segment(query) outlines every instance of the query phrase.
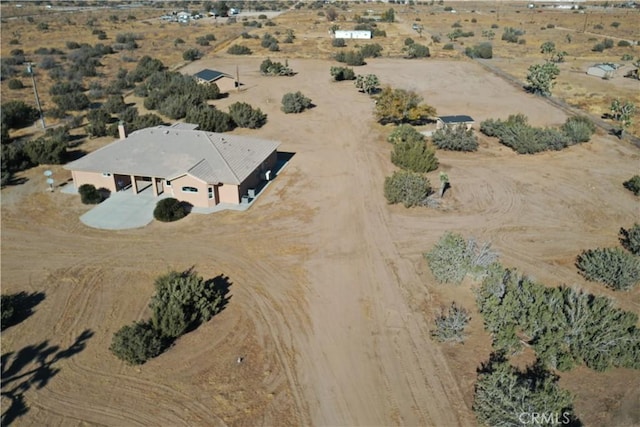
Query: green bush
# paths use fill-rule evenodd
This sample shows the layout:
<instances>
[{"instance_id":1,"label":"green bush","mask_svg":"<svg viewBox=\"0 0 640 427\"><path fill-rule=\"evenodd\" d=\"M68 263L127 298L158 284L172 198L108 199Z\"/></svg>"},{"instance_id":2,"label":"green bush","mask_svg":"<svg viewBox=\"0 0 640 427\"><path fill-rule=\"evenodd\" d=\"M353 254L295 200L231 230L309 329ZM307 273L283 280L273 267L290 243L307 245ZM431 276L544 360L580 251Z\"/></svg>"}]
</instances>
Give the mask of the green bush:
<instances>
[{"instance_id":1,"label":"green bush","mask_svg":"<svg viewBox=\"0 0 640 427\"><path fill-rule=\"evenodd\" d=\"M574 144L577 143L588 142L597 129L595 125L587 116L573 116L568 118L561 128L561 131L568 137L570 142Z\"/></svg>"},{"instance_id":2,"label":"green bush","mask_svg":"<svg viewBox=\"0 0 640 427\"><path fill-rule=\"evenodd\" d=\"M311 99L306 97L299 91L293 93L288 93L283 96L282 101L282 111L286 113L300 113L312 106Z\"/></svg>"},{"instance_id":3,"label":"green bush","mask_svg":"<svg viewBox=\"0 0 640 427\"><path fill-rule=\"evenodd\" d=\"M38 110L22 101L13 100L2 104L0 108L2 128L20 128L29 126L38 119L39 115Z\"/></svg>"},{"instance_id":4,"label":"green bush","mask_svg":"<svg viewBox=\"0 0 640 427\"><path fill-rule=\"evenodd\" d=\"M462 151L469 152L478 150L478 141L472 129L466 129L466 126L462 125L458 125L456 126L446 126L442 129L438 129L433 135L432 140L434 145L438 148L453 151Z\"/></svg>"},{"instance_id":5,"label":"green bush","mask_svg":"<svg viewBox=\"0 0 640 427\"><path fill-rule=\"evenodd\" d=\"M253 109L250 104L242 102L237 102L229 105L229 114L238 127L254 129L261 128L266 122L268 116L259 109Z\"/></svg>"},{"instance_id":6,"label":"green bush","mask_svg":"<svg viewBox=\"0 0 640 427\"><path fill-rule=\"evenodd\" d=\"M516 29L511 27L506 27L504 30L502 37L502 40L512 43L518 43L519 41L519 36L524 35L524 31L520 29Z\"/></svg>"},{"instance_id":7,"label":"green bush","mask_svg":"<svg viewBox=\"0 0 640 427\"><path fill-rule=\"evenodd\" d=\"M8 81L8 88L12 90L16 90L23 89L24 87L24 85L21 80L17 79L12 79Z\"/></svg>"},{"instance_id":8,"label":"green bush","mask_svg":"<svg viewBox=\"0 0 640 427\"><path fill-rule=\"evenodd\" d=\"M191 48L184 51L182 56L185 61L194 61L201 58L202 56L202 51L201 53L198 49L192 48Z\"/></svg>"},{"instance_id":9,"label":"green bush","mask_svg":"<svg viewBox=\"0 0 640 427\"><path fill-rule=\"evenodd\" d=\"M631 43L629 41L625 40L620 40L617 44L618 47L630 47L631 45Z\"/></svg>"},{"instance_id":10,"label":"green bush","mask_svg":"<svg viewBox=\"0 0 640 427\"><path fill-rule=\"evenodd\" d=\"M200 130L211 132L226 132L234 129L235 123L231 115L208 105L202 105L197 107L191 108L187 111L187 115L185 117L185 122L198 124Z\"/></svg>"},{"instance_id":11,"label":"green bush","mask_svg":"<svg viewBox=\"0 0 640 427\"><path fill-rule=\"evenodd\" d=\"M330 73L334 80L336 81L351 80L355 80L355 74L353 68L343 67L336 67L332 66L330 69Z\"/></svg>"},{"instance_id":12,"label":"green bush","mask_svg":"<svg viewBox=\"0 0 640 427\"><path fill-rule=\"evenodd\" d=\"M620 241L623 247L635 255L640 255L640 224L636 223L629 229L620 228Z\"/></svg>"},{"instance_id":13,"label":"green bush","mask_svg":"<svg viewBox=\"0 0 640 427\"><path fill-rule=\"evenodd\" d=\"M354 50L345 52L343 51L337 53L335 56L336 61L344 63L348 65L354 66L358 66L365 65L364 56L360 51L352 51Z\"/></svg>"},{"instance_id":14,"label":"green bush","mask_svg":"<svg viewBox=\"0 0 640 427\"><path fill-rule=\"evenodd\" d=\"M216 285L216 280L210 280L206 281L192 270L181 272L172 271L156 279L155 284L156 292L152 298L150 304L152 315L151 322L154 328L165 337L176 338L188 331L209 320L220 311L225 302L224 290Z\"/></svg>"},{"instance_id":15,"label":"green bush","mask_svg":"<svg viewBox=\"0 0 640 427\"><path fill-rule=\"evenodd\" d=\"M510 115L506 121L490 119L481 122L480 129L485 135L498 137L501 143L511 148L515 151L521 154L531 154L548 150L560 150L568 146L572 142L567 134L559 130L550 128L536 128L528 125L526 116L520 114L515 115ZM581 119L573 119L577 122L584 121Z\"/></svg>"},{"instance_id":16,"label":"green bush","mask_svg":"<svg viewBox=\"0 0 640 427\"><path fill-rule=\"evenodd\" d=\"M345 47L346 45L346 43L344 39L342 38L334 38L332 41L332 46L335 47Z\"/></svg>"},{"instance_id":17,"label":"green bush","mask_svg":"<svg viewBox=\"0 0 640 427\"><path fill-rule=\"evenodd\" d=\"M392 163L401 168L412 172L425 173L435 170L438 166L438 161L435 155L435 151L432 146L423 141L414 141L402 142L394 144L393 150L391 154L391 159Z\"/></svg>"},{"instance_id":18,"label":"green bush","mask_svg":"<svg viewBox=\"0 0 640 427\"><path fill-rule=\"evenodd\" d=\"M388 142L395 144L399 143L408 142L416 142L414 141L425 142L425 136L419 132L412 126L408 124L402 124L394 128L394 129L387 138Z\"/></svg>"},{"instance_id":19,"label":"green bush","mask_svg":"<svg viewBox=\"0 0 640 427\"><path fill-rule=\"evenodd\" d=\"M403 203L406 208L422 205L431 191L431 187L428 178L421 174L408 171L395 171L392 176L385 178L384 189L384 194L389 204Z\"/></svg>"},{"instance_id":20,"label":"green bush","mask_svg":"<svg viewBox=\"0 0 640 427\"><path fill-rule=\"evenodd\" d=\"M406 58L410 59L417 58L425 58L430 56L430 52L428 47L417 43L413 43L406 47Z\"/></svg>"},{"instance_id":21,"label":"green bush","mask_svg":"<svg viewBox=\"0 0 640 427\"><path fill-rule=\"evenodd\" d=\"M587 280L601 282L615 290L629 290L640 282L640 258L629 253L619 248L599 248L583 251L577 258L576 265L581 273Z\"/></svg>"},{"instance_id":22,"label":"green bush","mask_svg":"<svg viewBox=\"0 0 640 427\"><path fill-rule=\"evenodd\" d=\"M492 44L488 42L484 42L471 47L467 47L465 50L465 54L470 57L473 58L491 59L493 54L492 51Z\"/></svg>"},{"instance_id":23,"label":"green bush","mask_svg":"<svg viewBox=\"0 0 640 427\"><path fill-rule=\"evenodd\" d=\"M186 211L183 203L174 198L166 198L157 202L156 206L153 213L155 219L159 221L166 222L171 222L176 221L185 217L186 215Z\"/></svg>"},{"instance_id":24,"label":"green bush","mask_svg":"<svg viewBox=\"0 0 640 427\"><path fill-rule=\"evenodd\" d=\"M458 306L453 302L446 313L442 310L435 320L435 329L431 331L431 335L441 342L453 341L458 342L464 341L464 331L470 319L468 311L463 308Z\"/></svg>"},{"instance_id":25,"label":"green bush","mask_svg":"<svg viewBox=\"0 0 640 427\"><path fill-rule=\"evenodd\" d=\"M260 70L263 75L280 76L291 76L295 74L289 67L286 61L284 65L279 62L274 62L267 58L262 62L260 66Z\"/></svg>"},{"instance_id":26,"label":"green bush","mask_svg":"<svg viewBox=\"0 0 640 427\"><path fill-rule=\"evenodd\" d=\"M103 199L101 194L95 187L94 185L90 184L82 184L78 189L78 193L80 194L82 203L85 204L96 204L101 203Z\"/></svg>"},{"instance_id":27,"label":"green bush","mask_svg":"<svg viewBox=\"0 0 640 427\"><path fill-rule=\"evenodd\" d=\"M448 43L444 45L443 46L443 50L454 50L454 44L452 43Z\"/></svg>"},{"instance_id":28,"label":"green bush","mask_svg":"<svg viewBox=\"0 0 640 427\"><path fill-rule=\"evenodd\" d=\"M239 55L251 55L252 53L251 49L248 47L243 45L233 44L227 51L228 54Z\"/></svg>"},{"instance_id":29,"label":"green bush","mask_svg":"<svg viewBox=\"0 0 640 427\"><path fill-rule=\"evenodd\" d=\"M149 359L158 356L164 350L164 344L161 334L156 330L152 326L149 322L138 322L131 325L127 325L123 327L114 334L111 345L109 349L115 356L131 365L139 365L144 363Z\"/></svg>"},{"instance_id":30,"label":"green bush","mask_svg":"<svg viewBox=\"0 0 640 427\"><path fill-rule=\"evenodd\" d=\"M360 49L360 52L364 58L373 57L373 58L378 57L379 57L383 49L381 45L380 45L376 43L374 44L367 44L363 45Z\"/></svg>"},{"instance_id":31,"label":"green bush","mask_svg":"<svg viewBox=\"0 0 640 427\"><path fill-rule=\"evenodd\" d=\"M637 196L640 195L640 175L634 175L633 177L623 183L623 186L627 189L632 192Z\"/></svg>"},{"instance_id":32,"label":"green bush","mask_svg":"<svg viewBox=\"0 0 640 427\"><path fill-rule=\"evenodd\" d=\"M424 255L433 274L437 281L441 283L447 283L460 284L467 274L472 274L477 277L481 277L485 275L492 264L496 262L498 257L496 252L492 251L490 243L485 243L481 245L473 238L466 240L462 235L450 232L446 232L432 249Z\"/></svg>"}]
</instances>

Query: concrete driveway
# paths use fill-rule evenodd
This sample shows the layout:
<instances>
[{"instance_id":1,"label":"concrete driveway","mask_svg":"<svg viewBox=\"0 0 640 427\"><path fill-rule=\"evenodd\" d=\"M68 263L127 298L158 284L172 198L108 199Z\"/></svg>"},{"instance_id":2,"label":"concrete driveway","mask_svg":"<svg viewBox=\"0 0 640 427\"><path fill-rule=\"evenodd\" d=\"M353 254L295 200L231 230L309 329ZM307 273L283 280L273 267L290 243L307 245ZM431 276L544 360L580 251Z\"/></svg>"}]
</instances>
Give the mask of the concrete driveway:
<instances>
[{"instance_id":1,"label":"concrete driveway","mask_svg":"<svg viewBox=\"0 0 640 427\"><path fill-rule=\"evenodd\" d=\"M90 227L94 228L112 230L117 230L137 228L143 227L153 221L153 212L157 202L164 196L154 197L150 189L148 189L138 194L133 194L131 190L112 193L110 197L80 217L81 222Z\"/></svg>"}]
</instances>

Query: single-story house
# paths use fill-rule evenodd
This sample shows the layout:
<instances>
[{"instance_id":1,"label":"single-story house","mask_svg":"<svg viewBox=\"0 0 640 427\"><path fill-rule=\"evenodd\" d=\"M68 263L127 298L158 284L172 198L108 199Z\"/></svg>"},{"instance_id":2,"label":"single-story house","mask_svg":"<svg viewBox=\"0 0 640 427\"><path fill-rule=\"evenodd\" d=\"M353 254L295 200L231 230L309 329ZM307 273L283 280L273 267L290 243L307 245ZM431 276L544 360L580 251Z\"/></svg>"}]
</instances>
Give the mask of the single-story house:
<instances>
[{"instance_id":1,"label":"single-story house","mask_svg":"<svg viewBox=\"0 0 640 427\"><path fill-rule=\"evenodd\" d=\"M592 66L588 68L587 73L589 75L596 76L604 79L608 79L613 77L617 67L613 64L601 63L603 64L597 64Z\"/></svg>"},{"instance_id":2,"label":"single-story house","mask_svg":"<svg viewBox=\"0 0 640 427\"><path fill-rule=\"evenodd\" d=\"M337 30L333 33L333 37L337 39L372 39L371 31L365 30Z\"/></svg>"},{"instance_id":3,"label":"single-story house","mask_svg":"<svg viewBox=\"0 0 640 427\"><path fill-rule=\"evenodd\" d=\"M441 129L447 126L457 126L462 125L466 127L467 129L471 129L474 123L474 119L467 115L453 115L451 116L441 116L437 118L436 123L436 128Z\"/></svg>"},{"instance_id":4,"label":"single-story house","mask_svg":"<svg viewBox=\"0 0 640 427\"><path fill-rule=\"evenodd\" d=\"M238 83L234 77L228 74L219 71L208 69L204 69L193 75L200 84L210 84L215 83L219 89L222 93L231 91L237 87Z\"/></svg>"},{"instance_id":5,"label":"single-story house","mask_svg":"<svg viewBox=\"0 0 640 427\"><path fill-rule=\"evenodd\" d=\"M177 123L172 126L159 126L138 130L127 136L122 125L120 139L64 166L71 171L75 188L85 184L91 184L98 188L105 188L113 192L131 189L135 195L143 191L152 192L154 196L166 194L197 207L212 207L220 203L240 204L244 196L252 193L261 182L271 180L276 162L278 142L269 140L197 130L197 124Z\"/></svg>"}]
</instances>

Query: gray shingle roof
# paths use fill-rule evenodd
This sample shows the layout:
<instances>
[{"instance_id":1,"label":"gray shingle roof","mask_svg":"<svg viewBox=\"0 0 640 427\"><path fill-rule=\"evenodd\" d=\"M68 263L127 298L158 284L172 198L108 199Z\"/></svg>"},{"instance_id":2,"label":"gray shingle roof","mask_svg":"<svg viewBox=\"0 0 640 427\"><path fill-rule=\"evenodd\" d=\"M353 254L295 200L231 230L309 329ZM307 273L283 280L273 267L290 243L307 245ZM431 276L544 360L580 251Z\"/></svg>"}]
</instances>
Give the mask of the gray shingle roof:
<instances>
[{"instance_id":1,"label":"gray shingle roof","mask_svg":"<svg viewBox=\"0 0 640 427\"><path fill-rule=\"evenodd\" d=\"M81 171L156 177L167 179L174 179L188 173L210 184L224 183L229 184L241 184L280 144L275 141L166 126L159 126L135 131L125 139L116 141L81 158L65 165L65 169Z\"/></svg>"},{"instance_id":2,"label":"gray shingle roof","mask_svg":"<svg viewBox=\"0 0 640 427\"><path fill-rule=\"evenodd\" d=\"M454 115L452 116L440 116L439 119L443 122L448 124L473 122L474 120L470 116L466 115Z\"/></svg>"},{"instance_id":3,"label":"gray shingle roof","mask_svg":"<svg viewBox=\"0 0 640 427\"><path fill-rule=\"evenodd\" d=\"M195 74L194 77L199 78L208 82L211 82L225 76L230 77L228 74L213 70L208 69L204 69Z\"/></svg>"}]
</instances>

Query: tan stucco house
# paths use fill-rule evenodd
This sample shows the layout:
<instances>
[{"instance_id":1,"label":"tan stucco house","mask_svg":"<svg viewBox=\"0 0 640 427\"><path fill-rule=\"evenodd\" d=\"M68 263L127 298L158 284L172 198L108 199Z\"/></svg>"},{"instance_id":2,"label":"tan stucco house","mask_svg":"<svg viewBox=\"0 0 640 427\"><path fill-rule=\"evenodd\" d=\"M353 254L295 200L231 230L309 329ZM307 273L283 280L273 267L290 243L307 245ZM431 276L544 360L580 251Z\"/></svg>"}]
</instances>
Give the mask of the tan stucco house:
<instances>
[{"instance_id":1,"label":"tan stucco house","mask_svg":"<svg viewBox=\"0 0 640 427\"><path fill-rule=\"evenodd\" d=\"M200 131L195 124L177 123L172 126L159 126L136 131L127 136L122 134L121 139L66 165L65 169L70 170L76 189L85 184L91 184L98 188L103 187L113 192L131 189L135 195L142 191L151 192L155 196L165 194L198 207L212 207L220 203L240 204L244 196L253 192L263 181L271 179L276 162L279 142L242 136Z\"/></svg>"},{"instance_id":2,"label":"tan stucco house","mask_svg":"<svg viewBox=\"0 0 640 427\"><path fill-rule=\"evenodd\" d=\"M208 69L204 69L193 75L198 83L205 84L211 84L215 83L218 87L221 93L229 92L233 90L238 87L239 83L230 75L219 71Z\"/></svg>"}]
</instances>

